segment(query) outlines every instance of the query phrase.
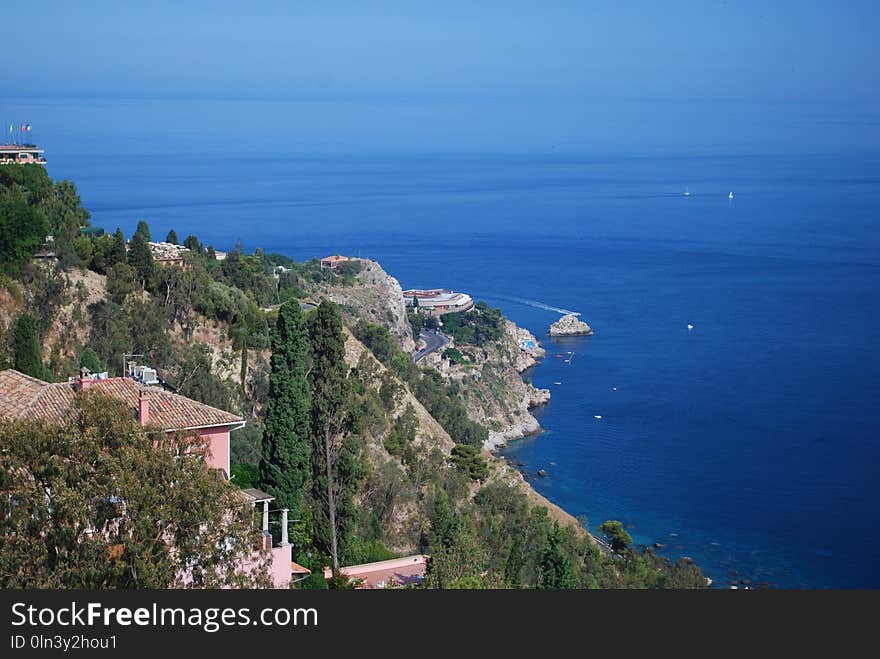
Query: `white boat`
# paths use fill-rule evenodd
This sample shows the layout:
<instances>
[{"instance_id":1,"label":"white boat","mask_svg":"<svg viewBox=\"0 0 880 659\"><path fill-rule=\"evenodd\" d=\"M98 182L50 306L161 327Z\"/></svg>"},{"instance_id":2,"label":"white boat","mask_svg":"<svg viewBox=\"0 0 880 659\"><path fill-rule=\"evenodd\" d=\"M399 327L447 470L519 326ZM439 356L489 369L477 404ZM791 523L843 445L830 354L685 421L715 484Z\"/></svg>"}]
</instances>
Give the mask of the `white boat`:
<instances>
[{"instance_id":1,"label":"white boat","mask_svg":"<svg viewBox=\"0 0 880 659\"><path fill-rule=\"evenodd\" d=\"M600 415L594 415L594 418L598 420L602 419L602 416Z\"/></svg>"},{"instance_id":2,"label":"white boat","mask_svg":"<svg viewBox=\"0 0 880 659\"><path fill-rule=\"evenodd\" d=\"M684 196L689 197L691 193L690 193L688 188L687 187L684 193L683 192Z\"/></svg>"},{"instance_id":3,"label":"white boat","mask_svg":"<svg viewBox=\"0 0 880 659\"><path fill-rule=\"evenodd\" d=\"M688 323L687 328L689 331L694 329L694 325L693 324L689 324Z\"/></svg>"},{"instance_id":4,"label":"white boat","mask_svg":"<svg viewBox=\"0 0 880 659\"><path fill-rule=\"evenodd\" d=\"M728 196L729 199L732 200L734 199L734 193L731 191Z\"/></svg>"}]
</instances>

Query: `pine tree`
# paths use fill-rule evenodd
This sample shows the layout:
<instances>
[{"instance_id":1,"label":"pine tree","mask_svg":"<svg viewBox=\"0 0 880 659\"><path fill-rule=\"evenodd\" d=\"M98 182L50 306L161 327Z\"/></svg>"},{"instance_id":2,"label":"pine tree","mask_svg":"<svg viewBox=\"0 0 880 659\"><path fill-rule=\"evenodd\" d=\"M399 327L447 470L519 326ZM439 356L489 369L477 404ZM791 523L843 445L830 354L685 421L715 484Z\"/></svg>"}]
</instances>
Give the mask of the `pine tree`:
<instances>
[{"instance_id":1,"label":"pine tree","mask_svg":"<svg viewBox=\"0 0 880 659\"><path fill-rule=\"evenodd\" d=\"M308 352L308 337L305 319L298 303L294 301L281 306L272 340L272 352L268 399L266 404L265 423L262 441L262 458L260 464L260 486L275 497L278 506L296 511L302 507L304 491L309 481L311 445L309 439L310 422L308 385L306 375Z\"/></svg>"},{"instance_id":2,"label":"pine tree","mask_svg":"<svg viewBox=\"0 0 880 659\"><path fill-rule=\"evenodd\" d=\"M137 225L134 236L139 236L146 242L152 241L151 233L149 227L148 223L144 220L140 220Z\"/></svg>"},{"instance_id":3,"label":"pine tree","mask_svg":"<svg viewBox=\"0 0 880 659\"><path fill-rule=\"evenodd\" d=\"M136 270L138 279L146 289L152 279L154 266L151 252L146 240L136 231L129 245L128 258L128 264Z\"/></svg>"},{"instance_id":4,"label":"pine tree","mask_svg":"<svg viewBox=\"0 0 880 659\"><path fill-rule=\"evenodd\" d=\"M545 589L571 589L577 587L577 579L571 559L563 547L562 531L559 523L555 521L548 534L541 567L541 579L538 587Z\"/></svg>"},{"instance_id":5,"label":"pine tree","mask_svg":"<svg viewBox=\"0 0 880 659\"><path fill-rule=\"evenodd\" d=\"M127 259L127 251L125 238L121 228L117 228L113 236L113 241L112 248L108 254L106 259L105 270L113 266L120 263L125 263Z\"/></svg>"},{"instance_id":6,"label":"pine tree","mask_svg":"<svg viewBox=\"0 0 880 659\"><path fill-rule=\"evenodd\" d=\"M191 250L192 252L201 254L204 249L200 243L197 237L193 235L188 235L184 240L183 245L187 248Z\"/></svg>"},{"instance_id":7,"label":"pine tree","mask_svg":"<svg viewBox=\"0 0 880 659\"><path fill-rule=\"evenodd\" d=\"M344 357L345 353L341 318L336 304L325 300L319 306L310 323L310 335L312 347L312 365L309 377L311 392L312 492L315 505L316 539L331 556L334 574L339 571L339 556L343 553L357 512L353 503L353 495L359 473L359 467L353 440L347 436L350 429L350 401L351 389Z\"/></svg>"},{"instance_id":8,"label":"pine tree","mask_svg":"<svg viewBox=\"0 0 880 659\"><path fill-rule=\"evenodd\" d=\"M14 368L22 373L39 378L44 377L44 369L42 361L42 351L37 332L37 326L34 317L27 313L23 313L17 319L13 333Z\"/></svg>"},{"instance_id":9,"label":"pine tree","mask_svg":"<svg viewBox=\"0 0 880 659\"><path fill-rule=\"evenodd\" d=\"M166 237L165 242L170 243L176 245L178 244L178 237L175 230L171 229L168 233Z\"/></svg>"},{"instance_id":10,"label":"pine tree","mask_svg":"<svg viewBox=\"0 0 880 659\"><path fill-rule=\"evenodd\" d=\"M80 366L86 368L93 373L99 373L102 369L99 357L92 347L88 346L83 349L80 359Z\"/></svg>"},{"instance_id":11,"label":"pine tree","mask_svg":"<svg viewBox=\"0 0 880 659\"><path fill-rule=\"evenodd\" d=\"M616 520L606 520L598 529L605 535L613 550L619 552L623 551L632 544L633 540L620 521Z\"/></svg>"}]
</instances>

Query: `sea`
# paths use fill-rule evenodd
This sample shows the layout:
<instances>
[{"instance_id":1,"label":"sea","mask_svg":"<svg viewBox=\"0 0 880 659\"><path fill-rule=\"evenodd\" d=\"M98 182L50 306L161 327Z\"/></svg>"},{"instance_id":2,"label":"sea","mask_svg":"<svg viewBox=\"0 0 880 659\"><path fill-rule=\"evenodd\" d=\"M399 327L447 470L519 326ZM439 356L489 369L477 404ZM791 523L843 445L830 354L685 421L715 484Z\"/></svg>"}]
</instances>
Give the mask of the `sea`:
<instances>
[{"instance_id":1,"label":"sea","mask_svg":"<svg viewBox=\"0 0 880 659\"><path fill-rule=\"evenodd\" d=\"M3 111L21 111L46 154L50 176L74 180L95 225L131 233L139 219L148 219L154 237L162 239L170 228L223 249L258 247L302 260L338 253L375 259L405 287L448 287L484 299L539 337L548 356L525 376L553 393L550 403L535 411L544 432L512 443L502 452L548 498L596 529L606 519L621 519L636 542L670 558L691 557L719 587L834 588L880 587L880 443L880 352L877 338L880 279L880 155L876 114L845 116L783 106L765 114L725 105L716 126L711 106L699 109L702 122L677 119L680 108L657 103L649 126L638 123L640 102L579 122L576 107L552 128L532 129L526 103L507 113L498 103L468 111L466 99L440 111L431 102L341 101L78 98L5 101ZM566 311L576 311L595 331L590 337L550 339L547 328ZM601 138L599 131L615 131L620 139Z\"/></svg>"}]
</instances>

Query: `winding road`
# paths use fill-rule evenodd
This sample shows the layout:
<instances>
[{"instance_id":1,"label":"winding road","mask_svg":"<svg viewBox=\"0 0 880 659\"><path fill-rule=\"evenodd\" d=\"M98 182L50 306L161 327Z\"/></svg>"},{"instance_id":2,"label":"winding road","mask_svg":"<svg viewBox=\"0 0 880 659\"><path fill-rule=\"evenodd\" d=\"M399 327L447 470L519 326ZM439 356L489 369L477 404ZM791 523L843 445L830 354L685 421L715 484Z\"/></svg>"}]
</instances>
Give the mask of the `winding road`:
<instances>
[{"instance_id":1,"label":"winding road","mask_svg":"<svg viewBox=\"0 0 880 659\"><path fill-rule=\"evenodd\" d=\"M435 330L422 330L418 337L426 343L425 347L414 354L413 361L417 362L429 354L449 344L450 338Z\"/></svg>"}]
</instances>

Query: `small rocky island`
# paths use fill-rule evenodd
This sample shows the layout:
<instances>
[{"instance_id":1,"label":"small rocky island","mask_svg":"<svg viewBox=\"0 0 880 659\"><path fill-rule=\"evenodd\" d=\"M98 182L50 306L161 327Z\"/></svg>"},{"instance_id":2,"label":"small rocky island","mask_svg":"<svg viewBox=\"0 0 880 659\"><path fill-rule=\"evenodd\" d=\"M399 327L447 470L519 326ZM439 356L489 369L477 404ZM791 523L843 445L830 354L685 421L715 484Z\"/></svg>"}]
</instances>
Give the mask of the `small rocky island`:
<instances>
[{"instance_id":1,"label":"small rocky island","mask_svg":"<svg viewBox=\"0 0 880 659\"><path fill-rule=\"evenodd\" d=\"M550 326L549 332L550 336L582 336L591 335L593 332L589 325L581 320L574 314L569 314L564 316Z\"/></svg>"}]
</instances>

